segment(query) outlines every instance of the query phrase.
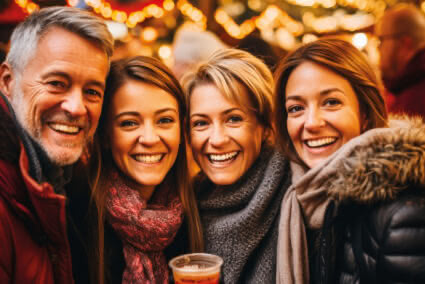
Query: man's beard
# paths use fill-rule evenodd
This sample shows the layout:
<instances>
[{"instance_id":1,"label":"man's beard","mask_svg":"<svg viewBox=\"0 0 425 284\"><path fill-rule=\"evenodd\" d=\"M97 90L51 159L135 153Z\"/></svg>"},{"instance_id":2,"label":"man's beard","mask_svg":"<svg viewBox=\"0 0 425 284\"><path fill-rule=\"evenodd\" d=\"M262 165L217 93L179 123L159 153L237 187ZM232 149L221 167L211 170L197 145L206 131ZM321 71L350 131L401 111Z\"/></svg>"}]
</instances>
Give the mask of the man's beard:
<instances>
[{"instance_id":1,"label":"man's beard","mask_svg":"<svg viewBox=\"0 0 425 284\"><path fill-rule=\"evenodd\" d=\"M11 104L13 108L14 113L18 122L27 132L32 138L39 143L39 140L41 136L40 130L28 123L29 119L25 119L28 113L28 104L25 99L23 93L20 83L20 79L18 75L13 86L12 95L9 99Z\"/></svg>"}]
</instances>

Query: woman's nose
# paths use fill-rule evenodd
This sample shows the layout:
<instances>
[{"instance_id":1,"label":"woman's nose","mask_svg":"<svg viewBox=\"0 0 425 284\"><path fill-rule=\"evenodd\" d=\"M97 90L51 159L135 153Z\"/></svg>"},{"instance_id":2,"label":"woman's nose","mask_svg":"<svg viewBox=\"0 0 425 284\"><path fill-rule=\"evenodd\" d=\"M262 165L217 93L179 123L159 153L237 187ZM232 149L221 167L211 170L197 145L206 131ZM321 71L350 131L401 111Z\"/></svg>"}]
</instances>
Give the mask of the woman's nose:
<instances>
[{"instance_id":1,"label":"woman's nose","mask_svg":"<svg viewBox=\"0 0 425 284\"><path fill-rule=\"evenodd\" d=\"M158 135L154 126L149 123L145 123L142 132L139 137L138 142L140 143L149 145L157 143L160 139Z\"/></svg>"},{"instance_id":2,"label":"woman's nose","mask_svg":"<svg viewBox=\"0 0 425 284\"><path fill-rule=\"evenodd\" d=\"M228 140L228 136L223 126L221 125L214 125L210 136L209 139L210 144L217 147L222 145L226 143Z\"/></svg>"},{"instance_id":3,"label":"woman's nose","mask_svg":"<svg viewBox=\"0 0 425 284\"><path fill-rule=\"evenodd\" d=\"M306 118L304 125L304 127L311 130L322 127L325 125L325 121L323 118L323 116L320 110L314 110L316 109L307 111Z\"/></svg>"}]
</instances>

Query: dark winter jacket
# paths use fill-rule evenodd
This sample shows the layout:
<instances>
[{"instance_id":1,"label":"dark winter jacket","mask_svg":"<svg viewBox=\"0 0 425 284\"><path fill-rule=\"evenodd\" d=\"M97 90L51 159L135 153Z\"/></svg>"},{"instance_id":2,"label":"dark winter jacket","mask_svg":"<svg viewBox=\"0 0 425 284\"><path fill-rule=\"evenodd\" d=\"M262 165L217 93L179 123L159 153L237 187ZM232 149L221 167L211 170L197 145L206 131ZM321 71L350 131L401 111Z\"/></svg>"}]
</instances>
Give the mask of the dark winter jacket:
<instances>
[{"instance_id":1,"label":"dark winter jacket","mask_svg":"<svg viewBox=\"0 0 425 284\"><path fill-rule=\"evenodd\" d=\"M98 218L96 206L90 195L90 187L88 181L86 163L78 163L73 171L73 178L66 187L67 191L68 206L67 210L68 216L68 237L71 247L73 275L76 284L80 284L97 283L94 279L97 275L97 253L98 247L97 238ZM109 224L105 221L104 233L105 275L105 283L110 284L121 283L125 267L122 242L119 236Z\"/></svg>"},{"instance_id":2,"label":"dark winter jacket","mask_svg":"<svg viewBox=\"0 0 425 284\"><path fill-rule=\"evenodd\" d=\"M29 149L24 146L20 132L10 114L4 98L0 95L0 283L73 283L70 249L67 236L66 219L66 199L64 195L56 194L51 184L44 182L38 183L29 169L38 162L33 148L30 155Z\"/></svg>"},{"instance_id":3,"label":"dark winter jacket","mask_svg":"<svg viewBox=\"0 0 425 284\"><path fill-rule=\"evenodd\" d=\"M340 204L337 210L335 206L336 202L331 202L327 209L323 226L318 232L307 232L311 262L311 282L316 283L425 283L425 125L419 121L410 121L404 130L398 131L381 139L365 148L359 148L343 162L343 166L336 175L330 176L327 182L329 192Z\"/></svg>"}]
</instances>

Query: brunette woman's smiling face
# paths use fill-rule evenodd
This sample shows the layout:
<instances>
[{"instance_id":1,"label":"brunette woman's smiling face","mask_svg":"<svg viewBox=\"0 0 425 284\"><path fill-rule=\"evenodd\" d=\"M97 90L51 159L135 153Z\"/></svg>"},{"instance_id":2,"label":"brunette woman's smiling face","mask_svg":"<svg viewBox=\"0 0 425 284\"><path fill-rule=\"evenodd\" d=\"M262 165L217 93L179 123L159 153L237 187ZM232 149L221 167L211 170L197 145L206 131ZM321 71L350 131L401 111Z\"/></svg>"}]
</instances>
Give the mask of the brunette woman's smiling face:
<instances>
[{"instance_id":1,"label":"brunette woman's smiling face","mask_svg":"<svg viewBox=\"0 0 425 284\"><path fill-rule=\"evenodd\" d=\"M162 182L176 160L180 144L180 124L178 103L175 97L169 93L153 85L135 80L130 80L122 86L115 93L108 111L108 138L113 160L122 173L136 184L143 197L151 194L154 188Z\"/></svg>"},{"instance_id":2,"label":"brunette woman's smiling face","mask_svg":"<svg viewBox=\"0 0 425 284\"><path fill-rule=\"evenodd\" d=\"M247 91L242 85L239 86L242 105L229 100L212 84L206 84L195 87L191 94L190 105L190 124L191 146L194 157L201 169L213 183L220 185L227 185L235 183L252 165L259 155L264 135L264 128L258 121L254 112L250 109L251 103L250 103Z\"/></svg>"},{"instance_id":3,"label":"brunette woman's smiling face","mask_svg":"<svg viewBox=\"0 0 425 284\"><path fill-rule=\"evenodd\" d=\"M314 167L332 154L351 139L361 134L362 123L359 103L356 95L350 83L343 77L327 68L312 62L306 61L293 70L288 79L286 87L286 99L285 107L288 115L287 122L287 126L288 132L294 147L298 155L309 168Z\"/></svg>"}]
</instances>

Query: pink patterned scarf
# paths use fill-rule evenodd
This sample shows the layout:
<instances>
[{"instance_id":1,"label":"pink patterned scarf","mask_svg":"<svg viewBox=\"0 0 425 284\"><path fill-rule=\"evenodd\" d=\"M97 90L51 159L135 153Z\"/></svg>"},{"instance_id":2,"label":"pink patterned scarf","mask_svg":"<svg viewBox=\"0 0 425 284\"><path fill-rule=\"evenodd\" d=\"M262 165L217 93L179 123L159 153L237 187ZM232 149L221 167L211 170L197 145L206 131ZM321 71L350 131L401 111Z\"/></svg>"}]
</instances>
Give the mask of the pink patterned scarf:
<instances>
[{"instance_id":1,"label":"pink patterned scarf","mask_svg":"<svg viewBox=\"0 0 425 284\"><path fill-rule=\"evenodd\" d=\"M106 200L106 207L107 211L106 216L107 220L118 234L123 242L123 250L126 263L126 267L123 276L122 283L168 283L168 266L163 251L165 247L171 243L182 222L182 217L183 211L181 202L174 190L167 186L157 187L149 203L144 200L137 191L128 187L125 183L123 179L117 171L112 171L111 173L108 187L109 191Z\"/></svg>"}]
</instances>

